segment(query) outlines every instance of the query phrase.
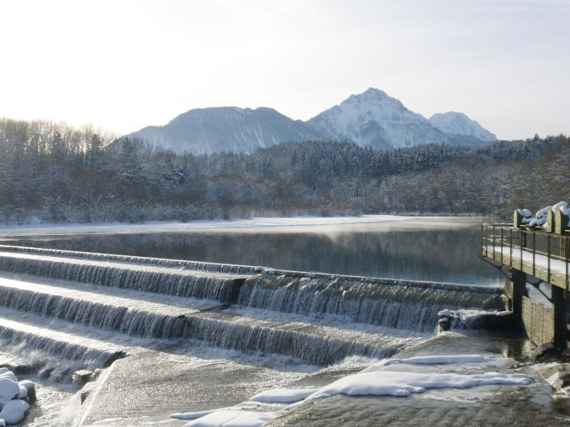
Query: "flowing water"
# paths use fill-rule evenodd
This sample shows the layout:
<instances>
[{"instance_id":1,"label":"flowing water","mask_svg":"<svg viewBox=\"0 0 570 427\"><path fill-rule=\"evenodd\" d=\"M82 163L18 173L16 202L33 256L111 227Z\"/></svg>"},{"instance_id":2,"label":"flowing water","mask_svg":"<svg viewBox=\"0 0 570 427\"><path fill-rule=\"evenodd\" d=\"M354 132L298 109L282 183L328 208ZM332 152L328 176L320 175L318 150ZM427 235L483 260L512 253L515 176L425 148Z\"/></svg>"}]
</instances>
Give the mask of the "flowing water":
<instances>
[{"instance_id":1,"label":"flowing water","mask_svg":"<svg viewBox=\"0 0 570 427\"><path fill-rule=\"evenodd\" d=\"M463 221L459 227L438 221L430 226L417 226L412 222L394 229L366 223L358 227L326 224L300 229L265 227L229 230L179 229L176 233L152 232L152 226L135 233L119 232L77 235L51 234L5 239L0 248L0 341L5 349L27 359L30 368L54 381L68 381L72 371L79 368L102 368L125 356L135 361L142 348L151 351L154 359L164 353L155 345L180 348L212 347L247 355L271 355L270 360L286 358L293 367L297 363L326 367L352 358L385 358L430 339L440 310L466 308L495 310L503 306L496 286L499 275L478 260L479 236L475 222ZM245 379L236 379L238 387Z\"/></svg>"},{"instance_id":2,"label":"flowing water","mask_svg":"<svg viewBox=\"0 0 570 427\"><path fill-rule=\"evenodd\" d=\"M492 285L499 285L501 278L498 273L479 259L480 232L479 225L482 220L465 218L409 219L387 222L383 218L377 222L367 221L354 223L347 219L316 222L302 219L284 224L280 221L254 221L250 223L223 223L219 225L181 224L177 228L155 225L90 231L74 235L60 232L50 235L36 236L32 232L19 238L15 243L40 247L152 257L271 267L281 269L428 281Z\"/></svg>"}]
</instances>

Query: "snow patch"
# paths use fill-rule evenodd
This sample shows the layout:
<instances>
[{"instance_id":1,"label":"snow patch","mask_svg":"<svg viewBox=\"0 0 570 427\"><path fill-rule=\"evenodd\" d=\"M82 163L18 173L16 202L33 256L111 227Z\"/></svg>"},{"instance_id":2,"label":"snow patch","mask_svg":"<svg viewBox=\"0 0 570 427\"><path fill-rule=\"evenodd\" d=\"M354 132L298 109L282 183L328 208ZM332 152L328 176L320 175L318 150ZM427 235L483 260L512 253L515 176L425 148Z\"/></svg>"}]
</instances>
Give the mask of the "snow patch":
<instances>
[{"instance_id":1,"label":"snow patch","mask_svg":"<svg viewBox=\"0 0 570 427\"><path fill-rule=\"evenodd\" d=\"M316 388L303 388L291 389L280 388L271 390L260 393L251 398L252 401L271 404L290 404L302 401L319 390Z\"/></svg>"},{"instance_id":2,"label":"snow patch","mask_svg":"<svg viewBox=\"0 0 570 427\"><path fill-rule=\"evenodd\" d=\"M348 376L334 382L308 397L311 400L339 395L356 396L385 396L406 397L416 393L422 393L428 390L449 388L462 389L485 386L502 385L509 385L518 386L531 384L532 379L523 375L494 373L474 374L470 375L462 374L424 373L394 372L383 370L365 372Z\"/></svg>"},{"instance_id":3,"label":"snow patch","mask_svg":"<svg viewBox=\"0 0 570 427\"><path fill-rule=\"evenodd\" d=\"M215 411L209 414L187 424L185 425L188 427L261 427L272 420L279 414L275 412L259 412L225 409L223 410Z\"/></svg>"},{"instance_id":4,"label":"snow patch","mask_svg":"<svg viewBox=\"0 0 570 427\"><path fill-rule=\"evenodd\" d=\"M497 361L498 359L493 356L473 354L466 355L437 355L419 356L399 359L397 358L384 360L366 369L365 372L375 371L385 367L398 364L419 365L440 365L463 364L468 364L485 363Z\"/></svg>"}]
</instances>

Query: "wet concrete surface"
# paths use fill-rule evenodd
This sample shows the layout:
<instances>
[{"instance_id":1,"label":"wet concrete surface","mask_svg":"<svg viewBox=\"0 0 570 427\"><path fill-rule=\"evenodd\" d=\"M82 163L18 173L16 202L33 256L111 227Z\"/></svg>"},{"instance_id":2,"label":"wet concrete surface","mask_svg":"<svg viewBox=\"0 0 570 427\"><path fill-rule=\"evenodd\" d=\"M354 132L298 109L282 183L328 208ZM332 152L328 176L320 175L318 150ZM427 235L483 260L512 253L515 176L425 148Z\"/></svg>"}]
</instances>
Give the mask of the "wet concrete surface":
<instances>
[{"instance_id":1,"label":"wet concrete surface","mask_svg":"<svg viewBox=\"0 0 570 427\"><path fill-rule=\"evenodd\" d=\"M301 365L288 371L270 366L274 364L270 355L256 360L251 359L235 360L218 358L193 357L189 355L148 350L140 352L114 363L82 406L83 415L81 422L81 426L100 425L118 426L157 425L178 426L186 423L169 418L174 413L221 408L241 403L260 391L287 385L304 376L308 370L317 369Z\"/></svg>"},{"instance_id":2,"label":"wet concrete surface","mask_svg":"<svg viewBox=\"0 0 570 427\"><path fill-rule=\"evenodd\" d=\"M287 361L277 369L270 367L274 362L270 356L265 356L266 363L233 361L226 359L193 358L187 355L154 351L145 351L115 363L83 406L82 426L101 425L119 426L156 425L180 426L185 422L169 418L172 413L215 409L242 404L261 391L282 387L291 388L324 386L346 375L358 372L363 367L353 367L349 364L330 367L319 370L303 367L287 370ZM534 374L528 363L513 360L506 364L497 365L397 366L395 370L422 372L468 373L497 372L524 374L534 377L530 386L490 386L461 390L432 390L405 398L387 397L358 397L338 396L307 402L285 411L269 425L273 427L296 426L496 426L502 425L531 426L543 425L554 426L568 425L570 419L557 410L553 402L551 388ZM469 354L508 355L524 347L522 340L505 338L447 333L401 353L399 357L434 354Z\"/></svg>"},{"instance_id":3,"label":"wet concrete surface","mask_svg":"<svg viewBox=\"0 0 570 427\"><path fill-rule=\"evenodd\" d=\"M287 411L268 426L273 427L308 426L314 427L343 426L375 427L384 426L440 426L445 427L522 426L566 426L570 424L570 419L554 404L551 387L535 374L527 362L514 360L506 365L496 366L477 365L419 366L402 365L396 369L408 372L436 372L472 374L492 371L497 372L527 374L535 380L529 386L511 387L488 386L462 390L433 390L407 397L360 397L338 396L307 402ZM482 354L512 356L524 356L525 343L522 339L448 333L401 353L397 357L407 357L435 354Z\"/></svg>"},{"instance_id":4,"label":"wet concrete surface","mask_svg":"<svg viewBox=\"0 0 570 427\"><path fill-rule=\"evenodd\" d=\"M269 427L310 426L318 427L341 426L368 426L372 427L387 426L423 426L454 427L513 426L521 427L548 426L569 426L569 419L558 414L548 402L536 402L537 398L548 399L549 394L548 390L538 390L540 386L520 389L496 391L478 400L455 400L443 393L435 393L431 396L400 398L389 397L373 398L335 397L311 402L303 405L271 423Z\"/></svg>"}]
</instances>

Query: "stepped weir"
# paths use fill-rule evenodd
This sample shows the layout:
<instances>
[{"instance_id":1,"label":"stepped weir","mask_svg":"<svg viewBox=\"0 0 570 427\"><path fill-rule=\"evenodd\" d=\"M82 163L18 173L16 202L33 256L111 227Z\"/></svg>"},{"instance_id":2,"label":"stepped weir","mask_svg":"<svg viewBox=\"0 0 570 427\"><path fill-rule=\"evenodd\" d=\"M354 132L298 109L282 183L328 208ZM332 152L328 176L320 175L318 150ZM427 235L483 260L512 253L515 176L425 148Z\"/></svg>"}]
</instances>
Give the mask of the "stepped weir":
<instances>
[{"instance_id":1,"label":"stepped weir","mask_svg":"<svg viewBox=\"0 0 570 427\"><path fill-rule=\"evenodd\" d=\"M144 340L181 340L245 352L283 355L316 365L328 365L349 356L388 357L399 351L401 345L386 338L386 329L404 335L408 333L430 334L434 331L440 310L465 308L492 310L502 309L501 290L494 288L289 271L260 267L150 258L0 245L0 341L4 346L45 353L52 357L74 361L84 361L88 366L101 367L124 355L119 340L108 340L109 334Z\"/></svg>"}]
</instances>

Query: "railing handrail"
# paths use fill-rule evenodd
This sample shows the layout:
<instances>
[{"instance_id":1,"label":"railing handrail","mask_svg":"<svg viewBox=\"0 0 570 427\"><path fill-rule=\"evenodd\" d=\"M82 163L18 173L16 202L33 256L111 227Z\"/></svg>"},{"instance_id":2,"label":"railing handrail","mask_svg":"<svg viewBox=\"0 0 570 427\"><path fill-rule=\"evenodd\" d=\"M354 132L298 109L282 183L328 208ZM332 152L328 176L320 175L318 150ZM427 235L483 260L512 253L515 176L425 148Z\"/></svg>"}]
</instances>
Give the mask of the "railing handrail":
<instances>
[{"instance_id":1,"label":"railing handrail","mask_svg":"<svg viewBox=\"0 0 570 427\"><path fill-rule=\"evenodd\" d=\"M481 236L480 240L481 248L481 255L492 260L496 265L507 265L513 268L523 270L534 276L540 271L540 275L550 283L554 272L559 270L559 266L553 271L553 261L560 261L564 263L563 273L564 284L558 284L570 291L570 231L563 234L530 228L516 227L512 224L498 223L482 223L481 228ZM513 257L519 255L519 260L513 261ZM555 281L560 282L560 275ZM516 254L514 247L518 253L520 248L520 254ZM529 258L524 257L525 252ZM539 256L545 257L539 260Z\"/></svg>"}]
</instances>

